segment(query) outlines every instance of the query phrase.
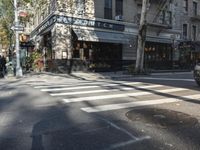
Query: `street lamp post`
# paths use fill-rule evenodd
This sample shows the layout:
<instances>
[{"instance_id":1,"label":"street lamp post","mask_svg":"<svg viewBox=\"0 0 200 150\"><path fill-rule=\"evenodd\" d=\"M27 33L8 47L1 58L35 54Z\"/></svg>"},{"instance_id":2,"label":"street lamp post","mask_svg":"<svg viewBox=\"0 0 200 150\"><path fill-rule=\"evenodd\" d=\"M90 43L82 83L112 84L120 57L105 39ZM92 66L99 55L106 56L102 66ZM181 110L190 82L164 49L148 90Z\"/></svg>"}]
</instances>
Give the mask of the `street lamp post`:
<instances>
[{"instance_id":1,"label":"street lamp post","mask_svg":"<svg viewBox=\"0 0 200 150\"><path fill-rule=\"evenodd\" d=\"M19 44L19 31L17 30L15 30L15 35L16 41L15 45L16 55L16 77L22 77L23 73L22 75L22 69L20 63L20 59ZM18 27L19 25L18 17L18 13L17 0L14 0L14 6L15 20L15 27Z\"/></svg>"}]
</instances>

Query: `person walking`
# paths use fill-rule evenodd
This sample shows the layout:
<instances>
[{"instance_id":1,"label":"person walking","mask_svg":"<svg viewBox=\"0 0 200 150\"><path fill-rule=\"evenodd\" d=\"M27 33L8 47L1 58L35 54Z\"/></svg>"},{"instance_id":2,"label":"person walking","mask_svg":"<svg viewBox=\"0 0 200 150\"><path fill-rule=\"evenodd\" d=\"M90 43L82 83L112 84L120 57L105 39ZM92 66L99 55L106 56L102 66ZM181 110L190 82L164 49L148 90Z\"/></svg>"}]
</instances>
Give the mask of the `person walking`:
<instances>
[{"instance_id":1,"label":"person walking","mask_svg":"<svg viewBox=\"0 0 200 150\"><path fill-rule=\"evenodd\" d=\"M2 64L2 58L0 54L0 78L3 78L4 77L3 70L3 64L2 66L3 62Z\"/></svg>"},{"instance_id":2,"label":"person walking","mask_svg":"<svg viewBox=\"0 0 200 150\"><path fill-rule=\"evenodd\" d=\"M6 63L6 59L3 55L1 59L2 59L3 74L5 77L6 72L7 74Z\"/></svg>"}]
</instances>

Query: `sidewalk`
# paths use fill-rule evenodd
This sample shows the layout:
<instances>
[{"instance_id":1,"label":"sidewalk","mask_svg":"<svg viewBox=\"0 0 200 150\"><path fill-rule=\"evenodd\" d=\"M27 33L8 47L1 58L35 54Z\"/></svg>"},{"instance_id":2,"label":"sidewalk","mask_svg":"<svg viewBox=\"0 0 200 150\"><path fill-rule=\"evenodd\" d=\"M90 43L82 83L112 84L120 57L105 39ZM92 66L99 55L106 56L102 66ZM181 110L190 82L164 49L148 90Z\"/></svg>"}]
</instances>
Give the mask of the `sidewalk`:
<instances>
[{"instance_id":1,"label":"sidewalk","mask_svg":"<svg viewBox=\"0 0 200 150\"><path fill-rule=\"evenodd\" d=\"M81 72L76 72L72 73L72 77L73 76L86 79L88 80L103 79L124 79L138 77L154 76L165 75L184 74L192 74L192 72L191 71L183 72L158 72L152 73L148 75L136 75L126 74L121 71L117 71L119 72L107 72L95 73L87 72L89 73Z\"/></svg>"},{"instance_id":2,"label":"sidewalk","mask_svg":"<svg viewBox=\"0 0 200 150\"><path fill-rule=\"evenodd\" d=\"M148 75L136 75L126 74L122 71L118 71L116 72L103 72L99 73L89 72L73 72L69 75L70 74L58 73L47 72L31 73L26 74L21 78L25 78L29 76L35 76L33 75L40 76L47 76L55 78L57 77L62 78L73 78L85 80L92 80L114 79L114 80L121 79L128 79L138 77L156 76L169 75L173 75L178 74L176 75L187 74L192 74L192 72L191 71L183 72L158 72L152 73ZM6 79L13 80L17 78L12 75L8 76L7 76L3 79Z\"/></svg>"}]
</instances>

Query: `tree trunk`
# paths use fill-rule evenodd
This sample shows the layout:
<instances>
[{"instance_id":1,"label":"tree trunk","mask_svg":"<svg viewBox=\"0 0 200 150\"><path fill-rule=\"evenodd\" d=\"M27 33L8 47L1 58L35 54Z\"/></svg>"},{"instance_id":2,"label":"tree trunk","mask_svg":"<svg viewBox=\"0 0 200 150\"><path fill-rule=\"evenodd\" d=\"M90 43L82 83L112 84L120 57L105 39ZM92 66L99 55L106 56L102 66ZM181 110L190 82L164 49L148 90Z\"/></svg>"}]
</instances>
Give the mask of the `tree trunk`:
<instances>
[{"instance_id":1,"label":"tree trunk","mask_svg":"<svg viewBox=\"0 0 200 150\"><path fill-rule=\"evenodd\" d=\"M146 22L147 8L149 1L150 0L143 0L142 9L140 23L138 35L138 41L137 52L136 63L135 70L138 74L139 73L143 72L143 68L144 56L144 51L146 36L147 24Z\"/></svg>"}]
</instances>

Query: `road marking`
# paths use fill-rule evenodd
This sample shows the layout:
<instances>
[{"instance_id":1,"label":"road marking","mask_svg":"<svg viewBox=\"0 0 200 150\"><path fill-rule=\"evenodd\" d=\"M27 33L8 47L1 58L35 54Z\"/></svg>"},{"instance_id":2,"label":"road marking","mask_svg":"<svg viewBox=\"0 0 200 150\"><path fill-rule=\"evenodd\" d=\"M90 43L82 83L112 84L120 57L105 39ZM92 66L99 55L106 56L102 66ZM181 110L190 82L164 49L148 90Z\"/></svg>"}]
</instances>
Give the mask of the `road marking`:
<instances>
[{"instance_id":1,"label":"road marking","mask_svg":"<svg viewBox=\"0 0 200 150\"><path fill-rule=\"evenodd\" d=\"M49 94L52 96L62 96L71 95L86 94L97 93L110 92L114 92L122 90L125 91L133 90L139 88L143 89L148 88L152 88L161 87L164 85L146 85L148 86L144 86L130 87L120 88L108 90L106 89L99 90L83 91L74 92L58 93Z\"/></svg>"},{"instance_id":2,"label":"road marking","mask_svg":"<svg viewBox=\"0 0 200 150\"><path fill-rule=\"evenodd\" d=\"M90 129L83 131L73 133L73 135L78 135L90 133L95 132L97 132L101 130L109 129L110 126L105 126L107 127L101 127L93 129Z\"/></svg>"},{"instance_id":3,"label":"road marking","mask_svg":"<svg viewBox=\"0 0 200 150\"><path fill-rule=\"evenodd\" d=\"M91 82L87 81L88 82L84 81L86 82L77 82L68 84L64 84L50 85L45 85L35 86L34 88L38 89L47 88L53 88L62 87L73 86L88 85L92 85L97 84L102 85L103 84L107 84L110 82L101 81L93 82L89 81ZM126 83L124 84L129 83L131 82L122 81L124 82L118 81L120 82L113 82L112 80L112 84L121 84ZM133 82L137 84L141 83L143 82Z\"/></svg>"},{"instance_id":4,"label":"road marking","mask_svg":"<svg viewBox=\"0 0 200 150\"><path fill-rule=\"evenodd\" d=\"M154 100L141 101L125 103L117 104L104 105L92 107L88 107L82 108L80 109L82 110L89 113L95 112L99 112L106 111L122 109L127 108L132 108L142 106L154 105L167 103L171 103L175 102L184 101L183 99L198 99L200 98L200 94L195 94L197 95L193 95L183 96L179 98L166 98Z\"/></svg>"},{"instance_id":5,"label":"road marking","mask_svg":"<svg viewBox=\"0 0 200 150\"><path fill-rule=\"evenodd\" d=\"M113 122L110 121L106 119L101 117L97 117L97 118L102 120L104 121L112 127L122 132L128 136L129 136L131 140L124 142L119 143L112 145L108 148L104 149L106 150L110 150L118 148L123 147L130 144L141 141L152 138L150 136L138 137L137 137L127 130L126 129L119 126Z\"/></svg>"},{"instance_id":6,"label":"road marking","mask_svg":"<svg viewBox=\"0 0 200 150\"><path fill-rule=\"evenodd\" d=\"M105 150L111 150L116 149L127 146L128 145L132 144L145 140L151 139L151 137L149 136L145 136L137 139L130 140L123 142L112 145L108 148L104 149Z\"/></svg>"},{"instance_id":7,"label":"road marking","mask_svg":"<svg viewBox=\"0 0 200 150\"><path fill-rule=\"evenodd\" d=\"M154 91L148 92L141 92L131 93L127 93L107 95L94 96L84 97L75 98L67 99L63 99L63 102L68 103L75 102L86 101L90 101L97 100L106 99L119 98L133 96L140 96L152 94L155 92L158 93L165 93L176 92L186 90L188 89L182 88L174 88L172 89L167 89Z\"/></svg>"},{"instance_id":8,"label":"road marking","mask_svg":"<svg viewBox=\"0 0 200 150\"><path fill-rule=\"evenodd\" d=\"M158 80L162 80L171 81L169 80L174 81L187 81L192 82L195 80L193 79L182 79L178 78L180 79L170 78L161 78L147 77L138 77L138 79L145 79Z\"/></svg>"},{"instance_id":9,"label":"road marking","mask_svg":"<svg viewBox=\"0 0 200 150\"><path fill-rule=\"evenodd\" d=\"M47 85L35 86L34 88L38 89L47 88L51 88L64 87L71 86L75 86L84 85L82 84L86 85L99 84L100 83L105 84L105 81L104 83L102 82L95 82L97 83L93 82L80 82L76 83L65 84L53 85Z\"/></svg>"},{"instance_id":10,"label":"road marking","mask_svg":"<svg viewBox=\"0 0 200 150\"><path fill-rule=\"evenodd\" d=\"M63 88L59 88L47 89L49 88L45 89L41 89L41 91L49 92L52 91L60 91L69 90L84 89L94 88L103 87L111 87L115 86L130 85L134 85L141 84L141 82L129 82L131 83L116 84L117 83L112 84L98 85L87 86L83 86L73 87L75 86L71 87Z\"/></svg>"}]
</instances>

